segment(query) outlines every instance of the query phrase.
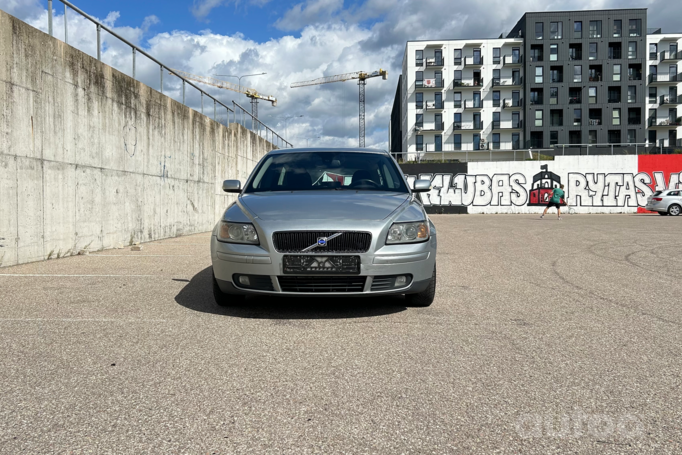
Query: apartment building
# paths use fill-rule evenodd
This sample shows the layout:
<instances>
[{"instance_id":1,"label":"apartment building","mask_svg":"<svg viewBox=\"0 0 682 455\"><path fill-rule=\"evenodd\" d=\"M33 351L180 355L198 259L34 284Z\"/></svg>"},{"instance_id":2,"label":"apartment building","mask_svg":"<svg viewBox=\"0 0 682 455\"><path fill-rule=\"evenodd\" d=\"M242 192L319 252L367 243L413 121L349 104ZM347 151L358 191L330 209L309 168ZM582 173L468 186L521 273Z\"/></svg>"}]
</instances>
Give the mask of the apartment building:
<instances>
[{"instance_id":1,"label":"apartment building","mask_svg":"<svg viewBox=\"0 0 682 455\"><path fill-rule=\"evenodd\" d=\"M408 41L404 53L401 80L392 115L390 146L392 152L414 157L425 152L441 152L449 158L470 159L508 159L518 150L549 148L559 145L650 143L663 147L680 147L681 127L677 109L682 98L677 89L682 80L678 66L681 56L682 34L665 34L659 29L647 29L646 9L622 9L614 10L526 13L504 39ZM395 131L400 131L401 139L398 145Z\"/></svg>"}]
</instances>

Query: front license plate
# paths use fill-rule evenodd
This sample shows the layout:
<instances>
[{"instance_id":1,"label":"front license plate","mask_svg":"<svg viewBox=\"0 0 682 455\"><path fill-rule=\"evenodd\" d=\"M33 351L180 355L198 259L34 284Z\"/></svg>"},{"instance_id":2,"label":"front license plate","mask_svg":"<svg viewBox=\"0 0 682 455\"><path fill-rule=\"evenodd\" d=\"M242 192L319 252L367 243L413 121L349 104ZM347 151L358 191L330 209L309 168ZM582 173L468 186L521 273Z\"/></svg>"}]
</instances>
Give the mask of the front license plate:
<instances>
[{"instance_id":1,"label":"front license plate","mask_svg":"<svg viewBox=\"0 0 682 455\"><path fill-rule=\"evenodd\" d=\"M324 256L302 255L285 255L283 258L283 270L285 274L360 274L360 256Z\"/></svg>"}]
</instances>

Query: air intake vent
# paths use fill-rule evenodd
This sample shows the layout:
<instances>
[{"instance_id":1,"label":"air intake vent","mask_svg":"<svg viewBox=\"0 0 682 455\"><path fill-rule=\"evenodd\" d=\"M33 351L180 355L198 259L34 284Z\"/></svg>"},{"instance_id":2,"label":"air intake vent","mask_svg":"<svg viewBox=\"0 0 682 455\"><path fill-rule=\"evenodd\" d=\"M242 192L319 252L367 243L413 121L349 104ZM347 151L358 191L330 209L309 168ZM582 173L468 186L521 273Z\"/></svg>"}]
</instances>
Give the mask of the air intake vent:
<instances>
[{"instance_id":1,"label":"air intake vent","mask_svg":"<svg viewBox=\"0 0 682 455\"><path fill-rule=\"evenodd\" d=\"M330 293L363 292L367 277L363 276L279 276L278 279L282 292L319 293Z\"/></svg>"}]
</instances>

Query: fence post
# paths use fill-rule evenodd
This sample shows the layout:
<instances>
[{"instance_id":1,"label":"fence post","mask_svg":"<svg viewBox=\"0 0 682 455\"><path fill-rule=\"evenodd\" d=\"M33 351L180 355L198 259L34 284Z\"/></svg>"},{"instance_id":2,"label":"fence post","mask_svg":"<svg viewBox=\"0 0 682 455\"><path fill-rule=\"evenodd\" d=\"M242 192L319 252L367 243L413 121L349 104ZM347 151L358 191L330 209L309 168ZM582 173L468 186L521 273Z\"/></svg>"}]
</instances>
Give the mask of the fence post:
<instances>
[{"instance_id":1,"label":"fence post","mask_svg":"<svg viewBox=\"0 0 682 455\"><path fill-rule=\"evenodd\" d=\"M182 87L183 105L186 105L186 82L183 78Z\"/></svg>"},{"instance_id":2,"label":"fence post","mask_svg":"<svg viewBox=\"0 0 682 455\"><path fill-rule=\"evenodd\" d=\"M214 120L216 120L217 116L217 106L215 98L214 100Z\"/></svg>"},{"instance_id":3,"label":"fence post","mask_svg":"<svg viewBox=\"0 0 682 455\"><path fill-rule=\"evenodd\" d=\"M163 73L164 69L163 66L160 66L160 93L164 94L163 93Z\"/></svg>"},{"instance_id":4,"label":"fence post","mask_svg":"<svg viewBox=\"0 0 682 455\"><path fill-rule=\"evenodd\" d=\"M52 4L52 0L48 0L48 27L49 35L53 37L53 19Z\"/></svg>"},{"instance_id":5,"label":"fence post","mask_svg":"<svg viewBox=\"0 0 682 455\"><path fill-rule=\"evenodd\" d=\"M101 26L99 23L97 26L97 56L99 61L101 61Z\"/></svg>"},{"instance_id":6,"label":"fence post","mask_svg":"<svg viewBox=\"0 0 682 455\"><path fill-rule=\"evenodd\" d=\"M205 92L201 91L201 110L202 116L204 113L204 93Z\"/></svg>"},{"instance_id":7,"label":"fence post","mask_svg":"<svg viewBox=\"0 0 682 455\"><path fill-rule=\"evenodd\" d=\"M132 76L134 80L136 77L136 48L133 47L132 50Z\"/></svg>"},{"instance_id":8,"label":"fence post","mask_svg":"<svg viewBox=\"0 0 682 455\"><path fill-rule=\"evenodd\" d=\"M611 144L611 155L615 154L614 153L613 144Z\"/></svg>"},{"instance_id":9,"label":"fence post","mask_svg":"<svg viewBox=\"0 0 682 455\"><path fill-rule=\"evenodd\" d=\"M64 18L65 38L65 43L68 44L68 31L67 12L67 8L68 8L66 4L64 4Z\"/></svg>"},{"instance_id":10,"label":"fence post","mask_svg":"<svg viewBox=\"0 0 682 455\"><path fill-rule=\"evenodd\" d=\"M635 144L636 150L636 155L638 155L638 144L637 143Z\"/></svg>"}]
</instances>

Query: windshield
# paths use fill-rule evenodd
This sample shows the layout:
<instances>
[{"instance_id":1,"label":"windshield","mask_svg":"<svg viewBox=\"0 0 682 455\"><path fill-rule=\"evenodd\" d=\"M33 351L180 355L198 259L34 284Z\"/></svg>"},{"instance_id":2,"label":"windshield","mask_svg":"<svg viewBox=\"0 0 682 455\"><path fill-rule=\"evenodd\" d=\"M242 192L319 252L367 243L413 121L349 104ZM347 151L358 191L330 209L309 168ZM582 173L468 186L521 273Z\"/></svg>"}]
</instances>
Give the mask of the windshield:
<instances>
[{"instance_id":1,"label":"windshield","mask_svg":"<svg viewBox=\"0 0 682 455\"><path fill-rule=\"evenodd\" d=\"M245 190L246 193L277 191L340 190L348 189L398 192L407 194L408 190L393 160L386 155L370 153L346 152L294 152L270 155L257 169L254 178Z\"/></svg>"}]
</instances>

